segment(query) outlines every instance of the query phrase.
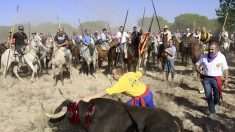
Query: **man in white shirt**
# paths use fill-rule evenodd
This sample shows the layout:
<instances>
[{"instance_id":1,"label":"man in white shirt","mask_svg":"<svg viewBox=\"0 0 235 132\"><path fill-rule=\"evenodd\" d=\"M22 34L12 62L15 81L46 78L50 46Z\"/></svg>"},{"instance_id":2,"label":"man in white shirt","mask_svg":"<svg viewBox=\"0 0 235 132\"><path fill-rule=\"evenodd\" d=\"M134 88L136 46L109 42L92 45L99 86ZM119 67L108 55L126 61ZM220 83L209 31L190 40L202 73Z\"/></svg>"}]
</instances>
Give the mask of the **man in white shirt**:
<instances>
[{"instance_id":1,"label":"man in white shirt","mask_svg":"<svg viewBox=\"0 0 235 132\"><path fill-rule=\"evenodd\" d=\"M222 44L222 48L223 47L226 49L230 48L229 47L229 36L227 31L225 31L225 28L222 28L222 33L220 35Z\"/></svg>"},{"instance_id":2,"label":"man in white shirt","mask_svg":"<svg viewBox=\"0 0 235 132\"><path fill-rule=\"evenodd\" d=\"M110 47L108 43L109 41L109 39L107 33L107 29L105 28L103 28L103 34L102 32L98 39L100 40L102 44L106 49L107 50L109 50Z\"/></svg>"},{"instance_id":3,"label":"man in white shirt","mask_svg":"<svg viewBox=\"0 0 235 132\"><path fill-rule=\"evenodd\" d=\"M227 87L228 83L228 67L225 56L221 53L219 51L217 42L213 41L212 40L209 44L208 49L208 53L203 55L196 64L196 69L199 74L200 74L204 88L207 101L210 113L210 114L208 117L213 119L217 117L215 114L216 113L215 109L215 105L219 103L220 97L222 100L222 81L221 77L224 72L225 83L224 81L224 86ZM201 69L200 67L202 67L202 71Z\"/></svg>"},{"instance_id":4,"label":"man in white shirt","mask_svg":"<svg viewBox=\"0 0 235 132\"><path fill-rule=\"evenodd\" d=\"M127 54L123 52L125 51L124 50L126 49L127 39L130 39L130 36L125 32L122 30L124 29L122 25L121 27L120 25L119 32L118 31L115 37L117 40L118 38L120 43L119 48L122 54L124 53L124 54Z\"/></svg>"}]
</instances>

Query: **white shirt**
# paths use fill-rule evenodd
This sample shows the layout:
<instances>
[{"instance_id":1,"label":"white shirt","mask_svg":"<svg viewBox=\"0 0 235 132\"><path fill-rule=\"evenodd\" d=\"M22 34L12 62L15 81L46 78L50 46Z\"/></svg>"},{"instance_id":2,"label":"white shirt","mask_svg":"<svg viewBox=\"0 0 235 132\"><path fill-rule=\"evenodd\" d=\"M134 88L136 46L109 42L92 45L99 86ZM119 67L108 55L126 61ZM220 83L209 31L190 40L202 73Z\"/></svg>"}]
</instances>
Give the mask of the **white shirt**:
<instances>
[{"instance_id":1,"label":"white shirt","mask_svg":"<svg viewBox=\"0 0 235 132\"><path fill-rule=\"evenodd\" d=\"M126 43L127 42L126 37L130 37L129 36L126 32L123 32L122 40L121 37L122 33L120 32L118 32L115 37L119 39L120 39L119 42L124 43Z\"/></svg>"},{"instance_id":2,"label":"white shirt","mask_svg":"<svg viewBox=\"0 0 235 132\"><path fill-rule=\"evenodd\" d=\"M103 32L99 37L98 39L101 39L102 41L106 41L106 39L107 39L105 34Z\"/></svg>"},{"instance_id":3,"label":"white shirt","mask_svg":"<svg viewBox=\"0 0 235 132\"><path fill-rule=\"evenodd\" d=\"M204 54L199 60L196 64L198 66L202 66L203 70L203 73L208 76L222 76L223 70L229 69L228 68L228 67L226 59L224 55L220 52L219 51L217 56L213 61L209 62L207 61L208 55L209 54Z\"/></svg>"},{"instance_id":4,"label":"white shirt","mask_svg":"<svg viewBox=\"0 0 235 132\"><path fill-rule=\"evenodd\" d=\"M225 31L221 33L221 37L225 38L223 39L226 40L227 40L229 36L227 31Z\"/></svg>"}]
</instances>

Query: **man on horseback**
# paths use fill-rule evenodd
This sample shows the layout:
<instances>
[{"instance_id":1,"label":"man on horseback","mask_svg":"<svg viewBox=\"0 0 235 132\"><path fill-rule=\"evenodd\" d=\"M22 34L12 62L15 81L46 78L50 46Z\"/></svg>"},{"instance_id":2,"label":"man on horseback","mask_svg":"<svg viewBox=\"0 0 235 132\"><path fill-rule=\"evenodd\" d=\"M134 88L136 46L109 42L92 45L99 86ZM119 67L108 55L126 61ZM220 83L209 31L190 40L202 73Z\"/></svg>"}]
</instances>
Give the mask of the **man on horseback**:
<instances>
[{"instance_id":1,"label":"man on horseback","mask_svg":"<svg viewBox=\"0 0 235 132\"><path fill-rule=\"evenodd\" d=\"M222 33L220 35L222 45L220 46L222 47L226 50L228 50L226 49L230 47L228 46L229 44L229 37L228 33L223 26L222 30Z\"/></svg>"},{"instance_id":2,"label":"man on horseback","mask_svg":"<svg viewBox=\"0 0 235 132\"><path fill-rule=\"evenodd\" d=\"M125 57L127 57L126 54L128 53L123 52L126 50L127 40L128 39L130 39L129 35L125 32L124 31L123 32L124 28L123 26L120 26L119 31L116 35L116 39L119 39L120 45L119 44L119 49L121 53L122 56L124 53ZM122 62L123 58L123 57L121 56L120 58Z\"/></svg>"},{"instance_id":3,"label":"man on horseback","mask_svg":"<svg viewBox=\"0 0 235 132\"><path fill-rule=\"evenodd\" d=\"M23 57L23 53L24 55L23 50L25 45L28 44L27 36L24 32L24 27L22 26L18 26L18 32L17 32L13 34L13 38L15 41L15 50L17 51L19 59L19 66L21 67L23 64L23 59L22 61Z\"/></svg>"},{"instance_id":4,"label":"man on horseback","mask_svg":"<svg viewBox=\"0 0 235 132\"><path fill-rule=\"evenodd\" d=\"M67 48L67 44L69 40L68 35L64 32L64 28L59 28L59 33L58 31L54 39L54 40L59 48L62 47L64 47L64 52L65 56L63 57L68 58L69 54L70 54L68 49Z\"/></svg>"},{"instance_id":5,"label":"man on horseback","mask_svg":"<svg viewBox=\"0 0 235 132\"><path fill-rule=\"evenodd\" d=\"M108 36L107 31L107 29L105 28L103 28L103 33L101 33L101 35L99 37L100 43L101 41L102 46L104 46L106 50L109 50L110 47L108 43L110 39Z\"/></svg>"},{"instance_id":6,"label":"man on horseback","mask_svg":"<svg viewBox=\"0 0 235 132\"><path fill-rule=\"evenodd\" d=\"M200 39L202 43L204 48L203 48L204 50L204 54L208 52L207 49L210 38L210 33L208 32L207 31L205 27L202 27L201 32L201 39Z\"/></svg>"},{"instance_id":7,"label":"man on horseback","mask_svg":"<svg viewBox=\"0 0 235 132\"><path fill-rule=\"evenodd\" d=\"M133 44L137 44L137 46L140 42L140 36L141 36L140 32L137 31L137 27L135 25L133 28L133 32L131 34L131 43Z\"/></svg>"},{"instance_id":8,"label":"man on horseback","mask_svg":"<svg viewBox=\"0 0 235 132\"><path fill-rule=\"evenodd\" d=\"M199 29L196 29L195 33L193 34L194 38L198 39L200 42L201 37L201 34Z\"/></svg>"},{"instance_id":9,"label":"man on horseback","mask_svg":"<svg viewBox=\"0 0 235 132\"><path fill-rule=\"evenodd\" d=\"M91 37L89 29L87 29L86 28L85 33L83 37L83 45L80 50L80 53L81 57L85 58L84 57L84 52L88 46L92 43L92 37Z\"/></svg>"}]
</instances>

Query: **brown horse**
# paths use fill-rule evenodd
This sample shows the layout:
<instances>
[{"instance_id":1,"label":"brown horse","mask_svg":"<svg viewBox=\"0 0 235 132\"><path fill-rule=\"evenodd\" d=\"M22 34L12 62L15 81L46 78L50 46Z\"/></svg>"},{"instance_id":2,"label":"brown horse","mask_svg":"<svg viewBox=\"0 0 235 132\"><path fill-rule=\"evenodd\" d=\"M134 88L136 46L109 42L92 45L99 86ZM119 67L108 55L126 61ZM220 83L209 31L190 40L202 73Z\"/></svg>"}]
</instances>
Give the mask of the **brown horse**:
<instances>
[{"instance_id":1,"label":"brown horse","mask_svg":"<svg viewBox=\"0 0 235 132\"><path fill-rule=\"evenodd\" d=\"M191 49L191 45L195 43L196 39L195 41L196 38L194 38L193 34L191 34L187 37L186 33L184 36L183 34L181 45L180 43L181 49L181 63L186 65L187 67L189 57L190 57L192 53Z\"/></svg>"},{"instance_id":2,"label":"brown horse","mask_svg":"<svg viewBox=\"0 0 235 132\"><path fill-rule=\"evenodd\" d=\"M97 41L96 46L96 48L98 52L98 58L97 71L98 69L98 72L102 65L102 61L104 60L107 60L108 58L108 52L110 51L106 50L103 50L102 46L101 48L101 43Z\"/></svg>"},{"instance_id":3,"label":"brown horse","mask_svg":"<svg viewBox=\"0 0 235 132\"><path fill-rule=\"evenodd\" d=\"M159 44L159 54L158 58L159 58L161 63L162 69L163 71L165 68L165 64L167 57L165 50L167 48L168 44L167 38L167 34L164 34L163 37L163 42L160 46Z\"/></svg>"},{"instance_id":4,"label":"brown horse","mask_svg":"<svg viewBox=\"0 0 235 132\"><path fill-rule=\"evenodd\" d=\"M6 43L1 43L0 46L0 61L1 63L1 58L2 54L5 52L6 48L7 50ZM0 67L1 67L1 66L0 65Z\"/></svg>"},{"instance_id":5,"label":"brown horse","mask_svg":"<svg viewBox=\"0 0 235 132\"><path fill-rule=\"evenodd\" d=\"M110 42L109 46L110 44L110 48L108 52L108 72L111 73L112 68L117 65L117 64L119 60L120 52L117 52L117 48L119 44L119 40L118 39L114 39Z\"/></svg>"},{"instance_id":6,"label":"brown horse","mask_svg":"<svg viewBox=\"0 0 235 132\"><path fill-rule=\"evenodd\" d=\"M176 47L176 56L178 60L179 56L180 51L181 53L180 43L181 43L179 39L176 38L176 36L172 36L173 45Z\"/></svg>"},{"instance_id":7,"label":"brown horse","mask_svg":"<svg viewBox=\"0 0 235 132\"><path fill-rule=\"evenodd\" d=\"M82 46L78 46L74 44L73 43L71 39L70 42L69 40L67 46L70 51L71 51L72 57L72 64L75 66L73 67L77 67L80 59L81 59L80 52L80 47Z\"/></svg>"}]
</instances>

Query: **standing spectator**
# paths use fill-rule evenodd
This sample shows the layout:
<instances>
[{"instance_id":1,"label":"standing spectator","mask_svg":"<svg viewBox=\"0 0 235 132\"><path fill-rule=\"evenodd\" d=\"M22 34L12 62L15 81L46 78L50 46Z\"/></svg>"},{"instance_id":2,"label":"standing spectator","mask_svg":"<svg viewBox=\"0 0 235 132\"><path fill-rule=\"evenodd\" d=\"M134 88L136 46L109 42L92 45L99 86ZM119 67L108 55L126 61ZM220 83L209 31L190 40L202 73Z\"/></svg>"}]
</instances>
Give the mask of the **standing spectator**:
<instances>
[{"instance_id":1,"label":"standing spectator","mask_svg":"<svg viewBox=\"0 0 235 132\"><path fill-rule=\"evenodd\" d=\"M210 113L208 116L208 117L212 119L217 119L215 107L218 103L221 97L222 100L222 80L221 76L224 74L225 81L224 82L225 87L227 87L228 83L228 67L225 56L221 53L219 51L217 42L211 41L209 44L208 49L208 53L203 55L196 64L196 69L199 74L200 74L204 88L205 92L205 94L209 109ZM201 66L202 68L202 69L200 68Z\"/></svg>"},{"instance_id":2,"label":"standing spectator","mask_svg":"<svg viewBox=\"0 0 235 132\"><path fill-rule=\"evenodd\" d=\"M173 82L174 78L174 61L176 52L176 48L173 44L173 42L171 38L168 42L168 48L165 49L165 50L167 57L165 64L166 74L166 80L169 81L169 79L168 79L170 72L171 74L171 82Z\"/></svg>"}]
</instances>

